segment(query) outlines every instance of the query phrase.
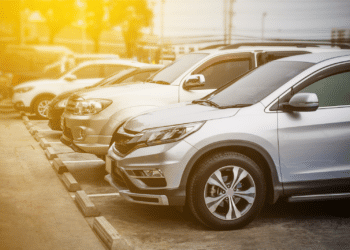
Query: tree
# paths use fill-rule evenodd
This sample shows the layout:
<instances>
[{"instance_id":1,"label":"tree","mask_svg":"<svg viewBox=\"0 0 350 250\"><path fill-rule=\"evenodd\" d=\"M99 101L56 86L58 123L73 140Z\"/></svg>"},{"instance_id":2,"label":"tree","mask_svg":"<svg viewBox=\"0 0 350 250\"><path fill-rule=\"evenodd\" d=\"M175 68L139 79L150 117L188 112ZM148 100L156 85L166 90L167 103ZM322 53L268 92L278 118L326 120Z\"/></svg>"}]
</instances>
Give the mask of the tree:
<instances>
[{"instance_id":1,"label":"tree","mask_svg":"<svg viewBox=\"0 0 350 250\"><path fill-rule=\"evenodd\" d=\"M27 0L25 3L26 7L32 10L39 10L41 14L45 17L47 26L48 26L50 32L49 39L49 43L52 44L56 35L65 27L71 24L76 18L77 7L76 4L76 0Z\"/></svg>"},{"instance_id":2,"label":"tree","mask_svg":"<svg viewBox=\"0 0 350 250\"><path fill-rule=\"evenodd\" d=\"M87 31L94 41L95 45L95 52L98 52L99 48L99 39L103 30L114 26L120 25L122 29L128 57L132 57L138 40L141 36L141 29L150 25L153 17L153 13L151 9L149 9L146 0L86 0L87 6L86 13L87 27Z\"/></svg>"}]
</instances>

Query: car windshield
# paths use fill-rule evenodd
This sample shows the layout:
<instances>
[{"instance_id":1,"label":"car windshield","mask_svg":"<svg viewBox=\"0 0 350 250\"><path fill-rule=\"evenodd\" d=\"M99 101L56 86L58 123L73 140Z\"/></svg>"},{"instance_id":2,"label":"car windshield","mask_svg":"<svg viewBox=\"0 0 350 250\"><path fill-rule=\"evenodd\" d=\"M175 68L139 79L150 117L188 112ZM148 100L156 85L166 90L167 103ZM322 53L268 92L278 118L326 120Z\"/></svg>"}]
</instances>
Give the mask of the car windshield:
<instances>
[{"instance_id":1,"label":"car windshield","mask_svg":"<svg viewBox=\"0 0 350 250\"><path fill-rule=\"evenodd\" d=\"M240 107L248 106L257 103L281 86L300 73L314 64L311 63L292 61L273 61L254 70L245 76L237 80L226 85L207 96L201 99L204 101L210 102L214 104L219 108Z\"/></svg>"},{"instance_id":2,"label":"car windshield","mask_svg":"<svg viewBox=\"0 0 350 250\"><path fill-rule=\"evenodd\" d=\"M94 87L101 86L106 86L112 84L119 79L132 72L135 71L136 68L126 68L128 69L124 69L115 74L110 75L110 76L105 78L96 84L92 86Z\"/></svg>"},{"instance_id":3,"label":"car windshield","mask_svg":"<svg viewBox=\"0 0 350 250\"><path fill-rule=\"evenodd\" d=\"M148 82L152 82L162 84L170 84L174 81L182 74L192 66L201 60L209 54L205 53L193 53L191 54L185 55L180 58L157 73L147 80Z\"/></svg>"}]
</instances>

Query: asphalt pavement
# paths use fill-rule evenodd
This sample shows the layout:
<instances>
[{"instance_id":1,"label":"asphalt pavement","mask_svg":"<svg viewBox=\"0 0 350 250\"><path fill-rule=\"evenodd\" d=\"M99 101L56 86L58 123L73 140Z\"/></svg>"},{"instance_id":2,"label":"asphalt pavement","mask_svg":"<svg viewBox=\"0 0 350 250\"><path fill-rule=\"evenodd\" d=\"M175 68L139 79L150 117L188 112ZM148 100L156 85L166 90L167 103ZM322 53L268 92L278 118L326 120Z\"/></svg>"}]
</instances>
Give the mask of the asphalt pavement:
<instances>
[{"instance_id":1,"label":"asphalt pavement","mask_svg":"<svg viewBox=\"0 0 350 250\"><path fill-rule=\"evenodd\" d=\"M19 114L8 109L0 112L0 236L0 249L8 250L15 249L52 249L95 249L107 249L95 233L76 205L46 158L43 150L27 130ZM5 100L0 105L7 105Z\"/></svg>"}]
</instances>

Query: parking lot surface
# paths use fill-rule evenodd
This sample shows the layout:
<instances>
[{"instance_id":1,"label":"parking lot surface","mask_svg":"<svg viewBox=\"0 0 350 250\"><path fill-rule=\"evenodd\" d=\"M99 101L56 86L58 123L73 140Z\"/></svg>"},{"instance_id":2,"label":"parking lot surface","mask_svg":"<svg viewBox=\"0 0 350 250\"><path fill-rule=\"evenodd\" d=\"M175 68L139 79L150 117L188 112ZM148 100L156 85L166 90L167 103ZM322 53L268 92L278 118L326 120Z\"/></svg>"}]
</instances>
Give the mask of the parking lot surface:
<instances>
[{"instance_id":1,"label":"parking lot surface","mask_svg":"<svg viewBox=\"0 0 350 250\"><path fill-rule=\"evenodd\" d=\"M99 212L99 216L103 216L132 248L139 249L350 249L350 219L349 200L318 202L288 203L282 200L276 204L267 206L256 220L241 230L229 231L214 231L203 227L188 214L173 207L150 206L130 203L126 201L104 180L105 172L102 158L92 158L89 154L65 153L58 153L57 158L64 162L67 168ZM16 249L26 245L26 249L54 249L55 243L68 246L55 249L104 249L104 247L92 229L92 217L85 218L76 206L75 198L78 193L65 190L63 183L59 181L59 176L51 166L52 160L45 159L45 151L27 130L19 114L15 113L1 113L0 128L1 126L0 183L2 191L0 195L1 202L0 235L5 248L0 245L0 249ZM58 136L51 133L45 120L36 120L34 116L28 118L39 135L54 145L60 144ZM77 234L77 228L79 224L91 225L84 228L84 233ZM58 227L61 233L49 232L47 228ZM47 207L55 207L57 214L48 213ZM45 236L40 240L34 240L37 234ZM42 183L40 190L35 186ZM38 205L38 200L46 202Z\"/></svg>"}]
</instances>

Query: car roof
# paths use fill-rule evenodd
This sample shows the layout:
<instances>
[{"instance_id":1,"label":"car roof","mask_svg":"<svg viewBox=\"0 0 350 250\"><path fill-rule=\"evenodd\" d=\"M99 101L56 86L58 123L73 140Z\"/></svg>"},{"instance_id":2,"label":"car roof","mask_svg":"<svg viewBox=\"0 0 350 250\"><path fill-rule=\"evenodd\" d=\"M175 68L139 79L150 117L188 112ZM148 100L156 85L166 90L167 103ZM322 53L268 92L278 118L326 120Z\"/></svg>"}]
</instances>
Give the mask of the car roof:
<instances>
[{"instance_id":1,"label":"car roof","mask_svg":"<svg viewBox=\"0 0 350 250\"><path fill-rule=\"evenodd\" d=\"M79 66L80 67L88 65L99 64L115 64L128 66L137 67L147 67L145 66L150 64L148 64L139 62L130 60L114 59L100 59L98 60L94 60L82 62Z\"/></svg>"},{"instance_id":2,"label":"car roof","mask_svg":"<svg viewBox=\"0 0 350 250\"><path fill-rule=\"evenodd\" d=\"M342 51L328 52L318 53L310 54L306 54L288 57L286 57L278 60L281 61L296 61L314 63L319 63L328 60L346 56L350 56L350 50L340 50Z\"/></svg>"}]
</instances>

